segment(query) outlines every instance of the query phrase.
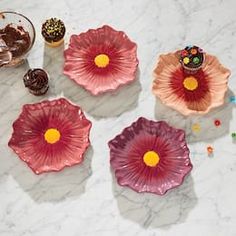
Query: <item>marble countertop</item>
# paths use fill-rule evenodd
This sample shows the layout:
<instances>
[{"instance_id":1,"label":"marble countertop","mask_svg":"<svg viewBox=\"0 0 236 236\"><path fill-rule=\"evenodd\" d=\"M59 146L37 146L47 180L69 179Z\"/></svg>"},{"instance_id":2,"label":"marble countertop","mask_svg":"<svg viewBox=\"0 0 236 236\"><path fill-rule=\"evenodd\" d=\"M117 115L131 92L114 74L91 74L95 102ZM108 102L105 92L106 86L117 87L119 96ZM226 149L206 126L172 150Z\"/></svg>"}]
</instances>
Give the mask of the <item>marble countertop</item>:
<instances>
[{"instance_id":1,"label":"marble countertop","mask_svg":"<svg viewBox=\"0 0 236 236\"><path fill-rule=\"evenodd\" d=\"M14 10L24 14L31 19L37 29L37 39L26 64L12 69L0 69L0 217L0 236L49 236L53 235L82 236L89 235L114 236L118 235L173 236L185 235L190 236L236 236L236 144L232 141L231 132L236 131L236 106L228 102L228 97L236 92L236 0L190 0L186 1L176 0L121 0L117 1L113 0L42 0L38 1L26 0L0 0L0 10ZM150 119L161 119L186 130L194 168L182 186L161 197L151 194L138 194L129 189L118 186L111 172L109 162L109 153L107 142L127 126L136 120L140 115ZM37 176L8 148L7 144L12 132L12 123L18 116L23 104L35 102L51 97L64 96L82 107L88 117L93 123L91 134L92 146L87 153L83 164L68 168L59 173L50 173ZM132 40L138 43L138 55L140 62L138 79L133 83L120 89L114 94L93 97L62 74L63 56L63 47L52 49L45 47L40 32L41 23L47 18L57 16L65 22L67 29L64 46L67 47L70 35L108 24L119 30L124 30ZM162 105L151 93L152 74L158 55L181 48L189 44L197 44L211 54L217 55L222 63L231 70L232 74L229 83L229 89L224 106L220 107L203 117L193 117L185 118L174 111ZM22 78L28 67L43 67L51 76L50 92L43 97L36 97L28 93L23 84ZM191 125L195 119L202 124L202 132L198 135L191 133ZM209 158L206 151L207 144L214 146L214 156ZM223 121L219 128L212 126L212 120L217 117Z\"/></svg>"}]
</instances>

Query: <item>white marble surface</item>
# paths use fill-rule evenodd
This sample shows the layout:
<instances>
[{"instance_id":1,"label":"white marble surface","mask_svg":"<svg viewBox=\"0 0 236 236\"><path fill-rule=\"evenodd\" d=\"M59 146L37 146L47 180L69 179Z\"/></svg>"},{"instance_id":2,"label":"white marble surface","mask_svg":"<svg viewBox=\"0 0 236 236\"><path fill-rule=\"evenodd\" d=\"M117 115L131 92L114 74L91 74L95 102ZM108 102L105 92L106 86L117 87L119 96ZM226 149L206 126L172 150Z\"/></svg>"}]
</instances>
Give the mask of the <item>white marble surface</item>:
<instances>
[{"instance_id":1,"label":"white marble surface","mask_svg":"<svg viewBox=\"0 0 236 236\"><path fill-rule=\"evenodd\" d=\"M199 236L236 236L236 143L232 142L230 133L236 130L236 111L234 106L227 103L222 107L204 117L185 118L160 104L151 94L152 72L157 58L160 53L171 51L193 43L202 47L211 54L217 55L223 64L231 69L232 75L229 84L231 94L236 92L236 0L175 0L116 0L56 0L0 0L0 9L18 11L28 16L36 26L37 32L36 43L29 57L29 63L14 69L0 69L0 216L0 236L7 236L56 236L101 235L114 236L119 235L176 236L180 235ZM29 66L46 68L51 77L51 90L44 98L63 95L81 106L93 123L91 138L92 145L83 164L66 169L59 173L53 173L37 176L6 146L12 131L11 124L17 117L23 104L39 101L43 98L31 96L22 84L22 77ZM151 119L164 119L175 125L187 129L191 158L194 168L191 174L180 188L169 192L166 196L160 197L150 194L138 194L128 189L119 187L112 175L109 164L109 151L106 143L139 116L144 116ZM138 56L140 60L139 79L132 84L119 90L115 95L106 95L94 98L62 74L63 48L51 49L45 48L40 33L40 28L43 21L51 16L56 16L64 20L67 30L65 48L71 34L80 32L106 24L125 31L138 45ZM202 133L197 136L191 133L190 126L196 120L203 125ZM209 143L215 148L214 157L207 157L206 147ZM215 117L222 119L223 125L217 129L211 123Z\"/></svg>"}]
</instances>

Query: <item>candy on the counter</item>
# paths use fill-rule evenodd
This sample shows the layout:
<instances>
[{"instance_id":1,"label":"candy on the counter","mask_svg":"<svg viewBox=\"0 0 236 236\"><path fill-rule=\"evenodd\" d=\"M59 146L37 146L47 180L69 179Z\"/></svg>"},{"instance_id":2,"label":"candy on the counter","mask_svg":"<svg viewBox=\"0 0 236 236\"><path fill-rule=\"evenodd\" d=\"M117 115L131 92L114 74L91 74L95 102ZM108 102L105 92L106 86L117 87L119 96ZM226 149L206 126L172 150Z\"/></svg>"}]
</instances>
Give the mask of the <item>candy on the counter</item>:
<instances>
[{"instance_id":1,"label":"candy on the counter","mask_svg":"<svg viewBox=\"0 0 236 236\"><path fill-rule=\"evenodd\" d=\"M50 18L43 23L42 27L41 32L45 40L46 44L52 47L56 47L62 44L64 40L64 37L66 30L64 23L59 19L55 18Z\"/></svg>"},{"instance_id":2,"label":"candy on the counter","mask_svg":"<svg viewBox=\"0 0 236 236\"><path fill-rule=\"evenodd\" d=\"M235 96L231 96L229 100L230 100L231 103L236 103L236 97Z\"/></svg>"},{"instance_id":3,"label":"candy on the counter","mask_svg":"<svg viewBox=\"0 0 236 236\"><path fill-rule=\"evenodd\" d=\"M212 155L214 150L212 146L207 146L207 149L208 155Z\"/></svg>"},{"instance_id":4,"label":"candy on the counter","mask_svg":"<svg viewBox=\"0 0 236 236\"><path fill-rule=\"evenodd\" d=\"M234 141L235 139L236 141L236 132L233 132L231 135Z\"/></svg>"},{"instance_id":5,"label":"candy on the counter","mask_svg":"<svg viewBox=\"0 0 236 236\"><path fill-rule=\"evenodd\" d=\"M192 126L192 131L195 132L200 132L201 131L201 127L199 123L194 123Z\"/></svg>"},{"instance_id":6,"label":"candy on the counter","mask_svg":"<svg viewBox=\"0 0 236 236\"><path fill-rule=\"evenodd\" d=\"M190 73L194 73L198 71L201 67L203 63L204 59L204 54L203 50L196 46L187 46L186 48L180 51L180 61L185 70Z\"/></svg>"},{"instance_id":7,"label":"candy on the counter","mask_svg":"<svg viewBox=\"0 0 236 236\"><path fill-rule=\"evenodd\" d=\"M215 126L217 127L221 125L221 121L218 119L217 118L214 122Z\"/></svg>"},{"instance_id":8,"label":"candy on the counter","mask_svg":"<svg viewBox=\"0 0 236 236\"><path fill-rule=\"evenodd\" d=\"M40 69L36 68L38 69L29 69L27 73L24 75L23 80L25 87L29 88L29 92L37 96L42 95L44 95L47 91L49 87L48 82L48 76L46 72L44 70Z\"/></svg>"}]
</instances>

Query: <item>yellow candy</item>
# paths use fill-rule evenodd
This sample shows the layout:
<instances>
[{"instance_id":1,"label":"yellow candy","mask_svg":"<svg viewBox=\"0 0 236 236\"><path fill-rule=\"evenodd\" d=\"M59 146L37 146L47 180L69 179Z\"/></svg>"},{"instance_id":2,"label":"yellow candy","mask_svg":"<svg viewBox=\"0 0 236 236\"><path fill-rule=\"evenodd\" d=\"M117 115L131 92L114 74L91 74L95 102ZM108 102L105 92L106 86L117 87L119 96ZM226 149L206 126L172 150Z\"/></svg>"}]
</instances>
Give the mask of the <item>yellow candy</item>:
<instances>
[{"instance_id":1,"label":"yellow candy","mask_svg":"<svg viewBox=\"0 0 236 236\"><path fill-rule=\"evenodd\" d=\"M183 57L185 58L183 60L184 64L188 64L190 61L191 60L187 57Z\"/></svg>"},{"instance_id":2,"label":"yellow candy","mask_svg":"<svg viewBox=\"0 0 236 236\"><path fill-rule=\"evenodd\" d=\"M195 132L200 132L201 128L200 124L196 123L195 122L192 126L192 131Z\"/></svg>"}]
</instances>

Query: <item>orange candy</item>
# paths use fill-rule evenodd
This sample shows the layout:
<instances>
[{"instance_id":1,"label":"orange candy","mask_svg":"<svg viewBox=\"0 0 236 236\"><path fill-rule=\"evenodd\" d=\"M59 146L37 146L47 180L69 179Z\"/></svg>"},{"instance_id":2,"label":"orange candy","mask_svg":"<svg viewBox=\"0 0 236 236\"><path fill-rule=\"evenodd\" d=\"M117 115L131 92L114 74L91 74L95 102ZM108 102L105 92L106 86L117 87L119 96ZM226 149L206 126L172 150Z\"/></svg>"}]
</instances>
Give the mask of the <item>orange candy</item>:
<instances>
[{"instance_id":1,"label":"orange candy","mask_svg":"<svg viewBox=\"0 0 236 236\"><path fill-rule=\"evenodd\" d=\"M197 53L197 49L193 48L192 50L191 48L191 53L192 55L196 55Z\"/></svg>"},{"instance_id":2,"label":"orange candy","mask_svg":"<svg viewBox=\"0 0 236 236\"><path fill-rule=\"evenodd\" d=\"M208 146L207 149L207 151L209 155L213 153L213 149L214 150L212 146Z\"/></svg>"}]
</instances>

